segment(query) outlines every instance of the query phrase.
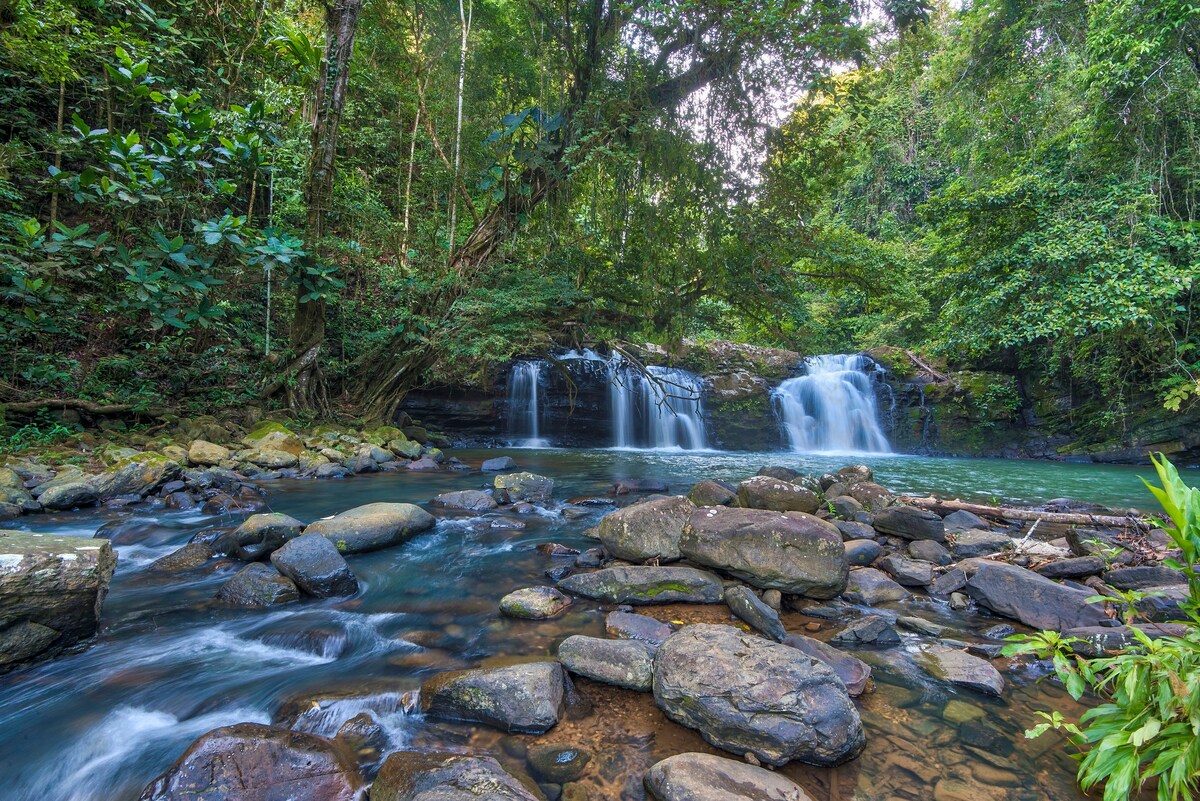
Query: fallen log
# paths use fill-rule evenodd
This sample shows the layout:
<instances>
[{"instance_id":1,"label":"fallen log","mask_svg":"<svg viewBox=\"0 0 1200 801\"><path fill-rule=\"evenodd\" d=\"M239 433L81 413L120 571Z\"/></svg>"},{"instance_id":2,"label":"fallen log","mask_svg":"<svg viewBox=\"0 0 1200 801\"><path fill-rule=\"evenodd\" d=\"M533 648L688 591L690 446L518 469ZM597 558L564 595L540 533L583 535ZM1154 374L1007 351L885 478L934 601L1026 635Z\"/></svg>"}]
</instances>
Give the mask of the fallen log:
<instances>
[{"instance_id":1,"label":"fallen log","mask_svg":"<svg viewBox=\"0 0 1200 801\"><path fill-rule=\"evenodd\" d=\"M96 415L139 414L151 417L159 417L166 413L167 409L160 407L137 408L132 404L105 404L79 399L39 399L30 401L0 403L0 412L31 413L46 409L72 409Z\"/></svg>"},{"instance_id":2,"label":"fallen log","mask_svg":"<svg viewBox=\"0 0 1200 801\"><path fill-rule=\"evenodd\" d=\"M980 516L1012 521L1037 521L1073 525L1086 525L1125 528L1131 526L1147 530L1152 527L1146 518L1131 515L1123 516L1097 515L1085 513L1063 513L1004 507L997 507L954 500L944 500L933 497L913 497L901 496L899 500L910 505L942 514L946 514L954 511L966 511Z\"/></svg>"}]
</instances>

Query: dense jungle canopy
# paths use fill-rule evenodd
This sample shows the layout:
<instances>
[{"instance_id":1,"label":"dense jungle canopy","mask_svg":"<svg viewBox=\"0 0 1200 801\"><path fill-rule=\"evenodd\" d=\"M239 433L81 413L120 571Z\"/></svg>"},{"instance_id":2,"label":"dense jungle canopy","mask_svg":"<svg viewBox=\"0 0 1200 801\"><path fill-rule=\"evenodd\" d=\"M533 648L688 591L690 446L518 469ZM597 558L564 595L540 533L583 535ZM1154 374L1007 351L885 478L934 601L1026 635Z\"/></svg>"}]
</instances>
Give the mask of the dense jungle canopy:
<instances>
[{"instance_id":1,"label":"dense jungle canopy","mask_svg":"<svg viewBox=\"0 0 1200 801\"><path fill-rule=\"evenodd\" d=\"M1200 8L1187 0L973 0L960 7L888 0L878 7L842 0L340 0L328 6L308 0L0 0L0 403L52 398L208 410L253 404L384 417L408 389L433 383L486 381L495 364L563 344L720 338L818 353L894 345L944 364L1038 368L1094 400L1106 424L1117 425L1135 394L1179 410L1200 396L1200 340L1196 332L1200 182Z\"/></svg>"}]
</instances>

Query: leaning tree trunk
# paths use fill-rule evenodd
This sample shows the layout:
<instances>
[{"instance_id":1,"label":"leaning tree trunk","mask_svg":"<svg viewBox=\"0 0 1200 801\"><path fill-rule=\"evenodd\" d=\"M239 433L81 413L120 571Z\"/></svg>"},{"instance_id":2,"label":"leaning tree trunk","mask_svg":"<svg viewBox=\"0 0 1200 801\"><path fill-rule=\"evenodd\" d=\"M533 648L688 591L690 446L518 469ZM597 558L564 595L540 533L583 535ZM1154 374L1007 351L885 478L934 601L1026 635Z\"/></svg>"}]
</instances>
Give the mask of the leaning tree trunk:
<instances>
[{"instance_id":1,"label":"leaning tree trunk","mask_svg":"<svg viewBox=\"0 0 1200 801\"><path fill-rule=\"evenodd\" d=\"M324 221L334 183L338 132L347 96L350 62L363 0L337 0L326 9L326 43L321 79L316 83L314 100L315 118L311 135L311 149L304 192L307 211L306 238L313 258L318 258L324 233ZM288 404L292 409L321 408L326 404L326 390L320 370L320 357L325 338L325 297L312 298L310 289L301 282L298 286L290 337L291 361L286 367L282 376L267 389L267 395L286 388Z\"/></svg>"}]
</instances>

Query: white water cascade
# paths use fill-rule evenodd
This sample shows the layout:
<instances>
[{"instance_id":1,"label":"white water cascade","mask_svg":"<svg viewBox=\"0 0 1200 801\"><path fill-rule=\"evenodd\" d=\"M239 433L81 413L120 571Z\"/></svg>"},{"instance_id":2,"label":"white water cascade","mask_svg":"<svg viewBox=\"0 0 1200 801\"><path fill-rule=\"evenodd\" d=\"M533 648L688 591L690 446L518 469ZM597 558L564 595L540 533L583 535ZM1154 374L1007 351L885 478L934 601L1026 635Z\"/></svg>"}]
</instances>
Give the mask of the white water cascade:
<instances>
[{"instance_id":1,"label":"white water cascade","mask_svg":"<svg viewBox=\"0 0 1200 801\"><path fill-rule=\"evenodd\" d=\"M539 436L541 412L539 400L544 362L540 361L522 361L514 364L510 375L508 428L514 445L530 448L547 447L548 443Z\"/></svg>"},{"instance_id":2,"label":"white water cascade","mask_svg":"<svg viewBox=\"0 0 1200 801\"><path fill-rule=\"evenodd\" d=\"M773 405L791 450L799 452L838 451L888 453L891 449L880 426L872 378L866 371L870 366L869 360L860 355L823 355L809 358L805 363L805 374L782 382L772 393Z\"/></svg>"},{"instance_id":3,"label":"white water cascade","mask_svg":"<svg viewBox=\"0 0 1200 801\"><path fill-rule=\"evenodd\" d=\"M702 388L699 380L694 374L680 369L652 366L646 368L648 375L621 365L619 359L613 361L610 390L615 447L693 450L707 450L702 403Z\"/></svg>"}]
</instances>

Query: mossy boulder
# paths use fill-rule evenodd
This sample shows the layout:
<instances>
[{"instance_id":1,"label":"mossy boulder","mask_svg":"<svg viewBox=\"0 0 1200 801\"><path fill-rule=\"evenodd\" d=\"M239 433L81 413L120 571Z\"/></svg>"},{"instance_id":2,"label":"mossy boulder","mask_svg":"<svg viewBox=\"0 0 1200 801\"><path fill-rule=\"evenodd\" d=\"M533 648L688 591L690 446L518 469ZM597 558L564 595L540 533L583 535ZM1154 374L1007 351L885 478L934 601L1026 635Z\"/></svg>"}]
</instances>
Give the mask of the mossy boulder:
<instances>
[{"instance_id":1,"label":"mossy boulder","mask_svg":"<svg viewBox=\"0 0 1200 801\"><path fill-rule=\"evenodd\" d=\"M689 567L619 566L568 576L557 585L566 592L610 603L624 603L638 605L677 603L717 603L723 600L723 585L717 576L709 572Z\"/></svg>"},{"instance_id":2,"label":"mossy boulder","mask_svg":"<svg viewBox=\"0 0 1200 801\"><path fill-rule=\"evenodd\" d=\"M500 611L510 617L525 619L543 619L555 617L561 614L572 604L572 600L561 592L551 587L540 586L519 589L505 595L499 602Z\"/></svg>"},{"instance_id":3,"label":"mossy boulder","mask_svg":"<svg viewBox=\"0 0 1200 801\"><path fill-rule=\"evenodd\" d=\"M373 503L351 509L328 519L315 521L305 529L305 533L318 533L330 540L342 554L362 553L401 544L417 534L432 528L436 522L434 517L420 507L406 503Z\"/></svg>"},{"instance_id":4,"label":"mossy boulder","mask_svg":"<svg viewBox=\"0 0 1200 801\"><path fill-rule=\"evenodd\" d=\"M179 477L182 472L181 466L176 462L159 453L153 452L136 453L114 463L108 469L91 480L100 500L121 496L131 495L144 497L165 483Z\"/></svg>"},{"instance_id":5,"label":"mossy boulder","mask_svg":"<svg viewBox=\"0 0 1200 801\"><path fill-rule=\"evenodd\" d=\"M490 801L536 801L539 797L531 793L518 779L506 772L493 757L450 753L398 751L390 754L383 764L371 788L371 801L472 801L476 799Z\"/></svg>"},{"instance_id":6,"label":"mossy boulder","mask_svg":"<svg viewBox=\"0 0 1200 801\"><path fill-rule=\"evenodd\" d=\"M438 675L423 684L420 693L422 711L435 718L481 723L510 732L541 734L557 724L564 710L566 695L566 675L558 662L535 662L496 668L455 671Z\"/></svg>"},{"instance_id":7,"label":"mossy boulder","mask_svg":"<svg viewBox=\"0 0 1200 801\"><path fill-rule=\"evenodd\" d=\"M257 425L242 439L242 443L250 449L257 450L283 451L297 457L304 449L304 444L298 436L285 426L280 423L272 421L263 421Z\"/></svg>"}]
</instances>

